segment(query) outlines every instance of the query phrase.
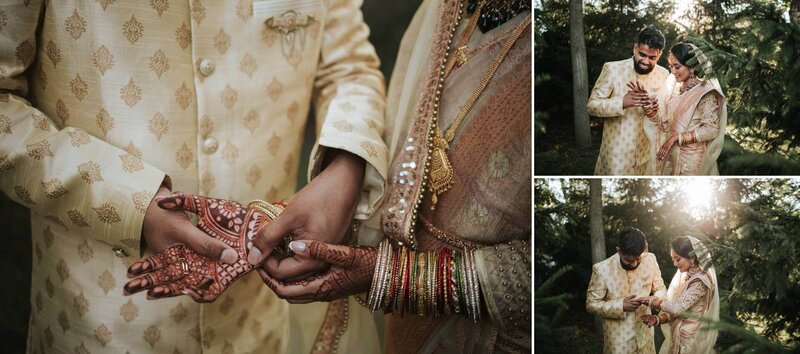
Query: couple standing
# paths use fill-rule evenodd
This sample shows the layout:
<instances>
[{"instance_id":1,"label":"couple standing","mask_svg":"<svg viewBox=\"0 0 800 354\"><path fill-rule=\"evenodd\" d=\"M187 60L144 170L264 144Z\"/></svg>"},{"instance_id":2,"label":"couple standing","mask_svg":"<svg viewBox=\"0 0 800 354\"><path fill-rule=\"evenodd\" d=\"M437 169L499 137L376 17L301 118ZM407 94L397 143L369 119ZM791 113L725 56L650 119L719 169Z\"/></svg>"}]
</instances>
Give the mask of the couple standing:
<instances>
[{"instance_id":1,"label":"couple standing","mask_svg":"<svg viewBox=\"0 0 800 354\"><path fill-rule=\"evenodd\" d=\"M697 239L691 236L679 237L672 241L670 254L677 271L668 288L665 287L655 255L648 252L648 244L644 234L636 228L623 229L618 238L617 253L605 260L594 265L587 293L586 310L603 318L604 353L656 353L652 327L660 324L665 338L659 353L712 353L718 331L709 327L705 320L719 321L719 297L716 272L711 262L711 256L706 247ZM656 315L651 314L652 309L656 311Z\"/></svg>"},{"instance_id":2,"label":"couple standing","mask_svg":"<svg viewBox=\"0 0 800 354\"><path fill-rule=\"evenodd\" d=\"M592 91L586 108L591 115L605 118L602 143L594 175L718 175L716 160L722 149L727 118L726 101L718 80L708 77L713 66L699 48L690 43L679 42L671 47L668 59L672 75L657 64L665 44L665 38L658 29L646 28L640 31L633 47L633 58L605 63Z\"/></svg>"}]
</instances>

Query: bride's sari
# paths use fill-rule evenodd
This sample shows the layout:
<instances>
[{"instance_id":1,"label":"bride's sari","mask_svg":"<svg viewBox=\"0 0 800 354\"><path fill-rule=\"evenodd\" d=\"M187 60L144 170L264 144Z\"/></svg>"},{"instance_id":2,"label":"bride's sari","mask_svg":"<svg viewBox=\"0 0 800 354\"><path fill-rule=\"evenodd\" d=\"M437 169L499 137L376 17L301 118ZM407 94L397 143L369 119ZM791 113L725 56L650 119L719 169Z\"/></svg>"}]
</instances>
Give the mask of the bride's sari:
<instances>
[{"instance_id":1,"label":"bride's sari","mask_svg":"<svg viewBox=\"0 0 800 354\"><path fill-rule=\"evenodd\" d=\"M665 339L660 349L659 354L713 353L718 331L712 328L708 328L708 322L715 322L719 320L719 295L716 272L711 262L711 257L705 246L696 238L688 236L700 264L700 268L693 268L685 273L677 271L669 286L666 299L662 304L662 311L669 313L670 321L661 326ZM691 295L690 285L698 280L703 286L694 285L695 289L700 288L705 289L703 293ZM693 316L684 316L688 312Z\"/></svg>"},{"instance_id":2,"label":"bride's sari","mask_svg":"<svg viewBox=\"0 0 800 354\"><path fill-rule=\"evenodd\" d=\"M675 143L664 160L658 162L656 169L658 175L719 175L716 161L722 149L727 122L727 113L726 100L719 83L717 79L709 79L681 93L680 86L675 84L674 77L670 76L670 81L667 85L666 107L659 123L662 134L656 134L658 138L653 153L660 148L668 136L674 134L691 133L697 138L695 142L681 144Z\"/></svg>"}]
</instances>

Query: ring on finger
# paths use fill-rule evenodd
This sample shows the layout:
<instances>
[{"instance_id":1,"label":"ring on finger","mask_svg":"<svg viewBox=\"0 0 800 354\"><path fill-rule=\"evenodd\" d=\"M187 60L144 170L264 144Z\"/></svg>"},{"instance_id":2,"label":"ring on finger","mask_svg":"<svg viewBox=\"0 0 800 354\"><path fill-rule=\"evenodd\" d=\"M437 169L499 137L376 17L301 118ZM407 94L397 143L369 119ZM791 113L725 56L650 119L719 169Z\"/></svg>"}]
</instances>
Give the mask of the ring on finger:
<instances>
[{"instance_id":1,"label":"ring on finger","mask_svg":"<svg viewBox=\"0 0 800 354\"><path fill-rule=\"evenodd\" d=\"M179 258L178 261L178 263L180 266L181 271L184 276L189 274L190 273L189 269L189 265L185 258Z\"/></svg>"}]
</instances>

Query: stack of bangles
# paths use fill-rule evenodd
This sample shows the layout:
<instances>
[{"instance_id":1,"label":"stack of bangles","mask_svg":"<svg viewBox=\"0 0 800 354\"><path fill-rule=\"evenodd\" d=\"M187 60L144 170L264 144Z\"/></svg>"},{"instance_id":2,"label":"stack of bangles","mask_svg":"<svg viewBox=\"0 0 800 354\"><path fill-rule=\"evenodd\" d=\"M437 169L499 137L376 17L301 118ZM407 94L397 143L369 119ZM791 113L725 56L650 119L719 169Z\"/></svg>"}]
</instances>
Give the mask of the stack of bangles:
<instances>
[{"instance_id":1,"label":"stack of bangles","mask_svg":"<svg viewBox=\"0 0 800 354\"><path fill-rule=\"evenodd\" d=\"M655 299L649 303L649 307L656 310L660 311L658 315L656 315L657 320L658 321L654 324L657 325L670 322L670 317L668 313L663 311L661 305L662 305L664 300L662 299Z\"/></svg>"},{"instance_id":2,"label":"stack of bangles","mask_svg":"<svg viewBox=\"0 0 800 354\"><path fill-rule=\"evenodd\" d=\"M368 297L368 306L373 312L381 308L386 313L393 312L402 315L407 312L423 316L438 316L450 314L464 314L475 322L480 318L480 288L478 282L474 252L467 249L455 250L444 248L436 251L418 252L404 246L394 250L387 239L379 245L377 260L371 288Z\"/></svg>"},{"instance_id":3,"label":"stack of bangles","mask_svg":"<svg viewBox=\"0 0 800 354\"><path fill-rule=\"evenodd\" d=\"M697 142L697 138L694 130L689 132L686 132L678 134L678 144L681 145L693 143Z\"/></svg>"}]
</instances>

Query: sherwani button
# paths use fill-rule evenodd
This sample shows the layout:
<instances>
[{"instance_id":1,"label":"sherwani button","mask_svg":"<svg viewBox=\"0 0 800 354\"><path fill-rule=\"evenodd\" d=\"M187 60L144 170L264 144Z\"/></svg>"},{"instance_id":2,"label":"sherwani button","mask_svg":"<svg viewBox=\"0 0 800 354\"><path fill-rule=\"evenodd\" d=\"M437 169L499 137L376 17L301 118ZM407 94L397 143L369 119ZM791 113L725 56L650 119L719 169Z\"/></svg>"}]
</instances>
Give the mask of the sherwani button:
<instances>
[{"instance_id":1,"label":"sherwani button","mask_svg":"<svg viewBox=\"0 0 800 354\"><path fill-rule=\"evenodd\" d=\"M207 58L201 61L199 65L199 69L200 73L204 76L209 76L213 73L215 69L215 65L213 61Z\"/></svg>"},{"instance_id":2,"label":"sherwani button","mask_svg":"<svg viewBox=\"0 0 800 354\"><path fill-rule=\"evenodd\" d=\"M204 140L203 145L203 151L207 154L211 154L217 151L217 150L219 146L218 140L212 137Z\"/></svg>"},{"instance_id":3,"label":"sherwani button","mask_svg":"<svg viewBox=\"0 0 800 354\"><path fill-rule=\"evenodd\" d=\"M123 249L118 247L116 247L112 249L115 255L120 258L123 258L128 256L127 252Z\"/></svg>"}]
</instances>

